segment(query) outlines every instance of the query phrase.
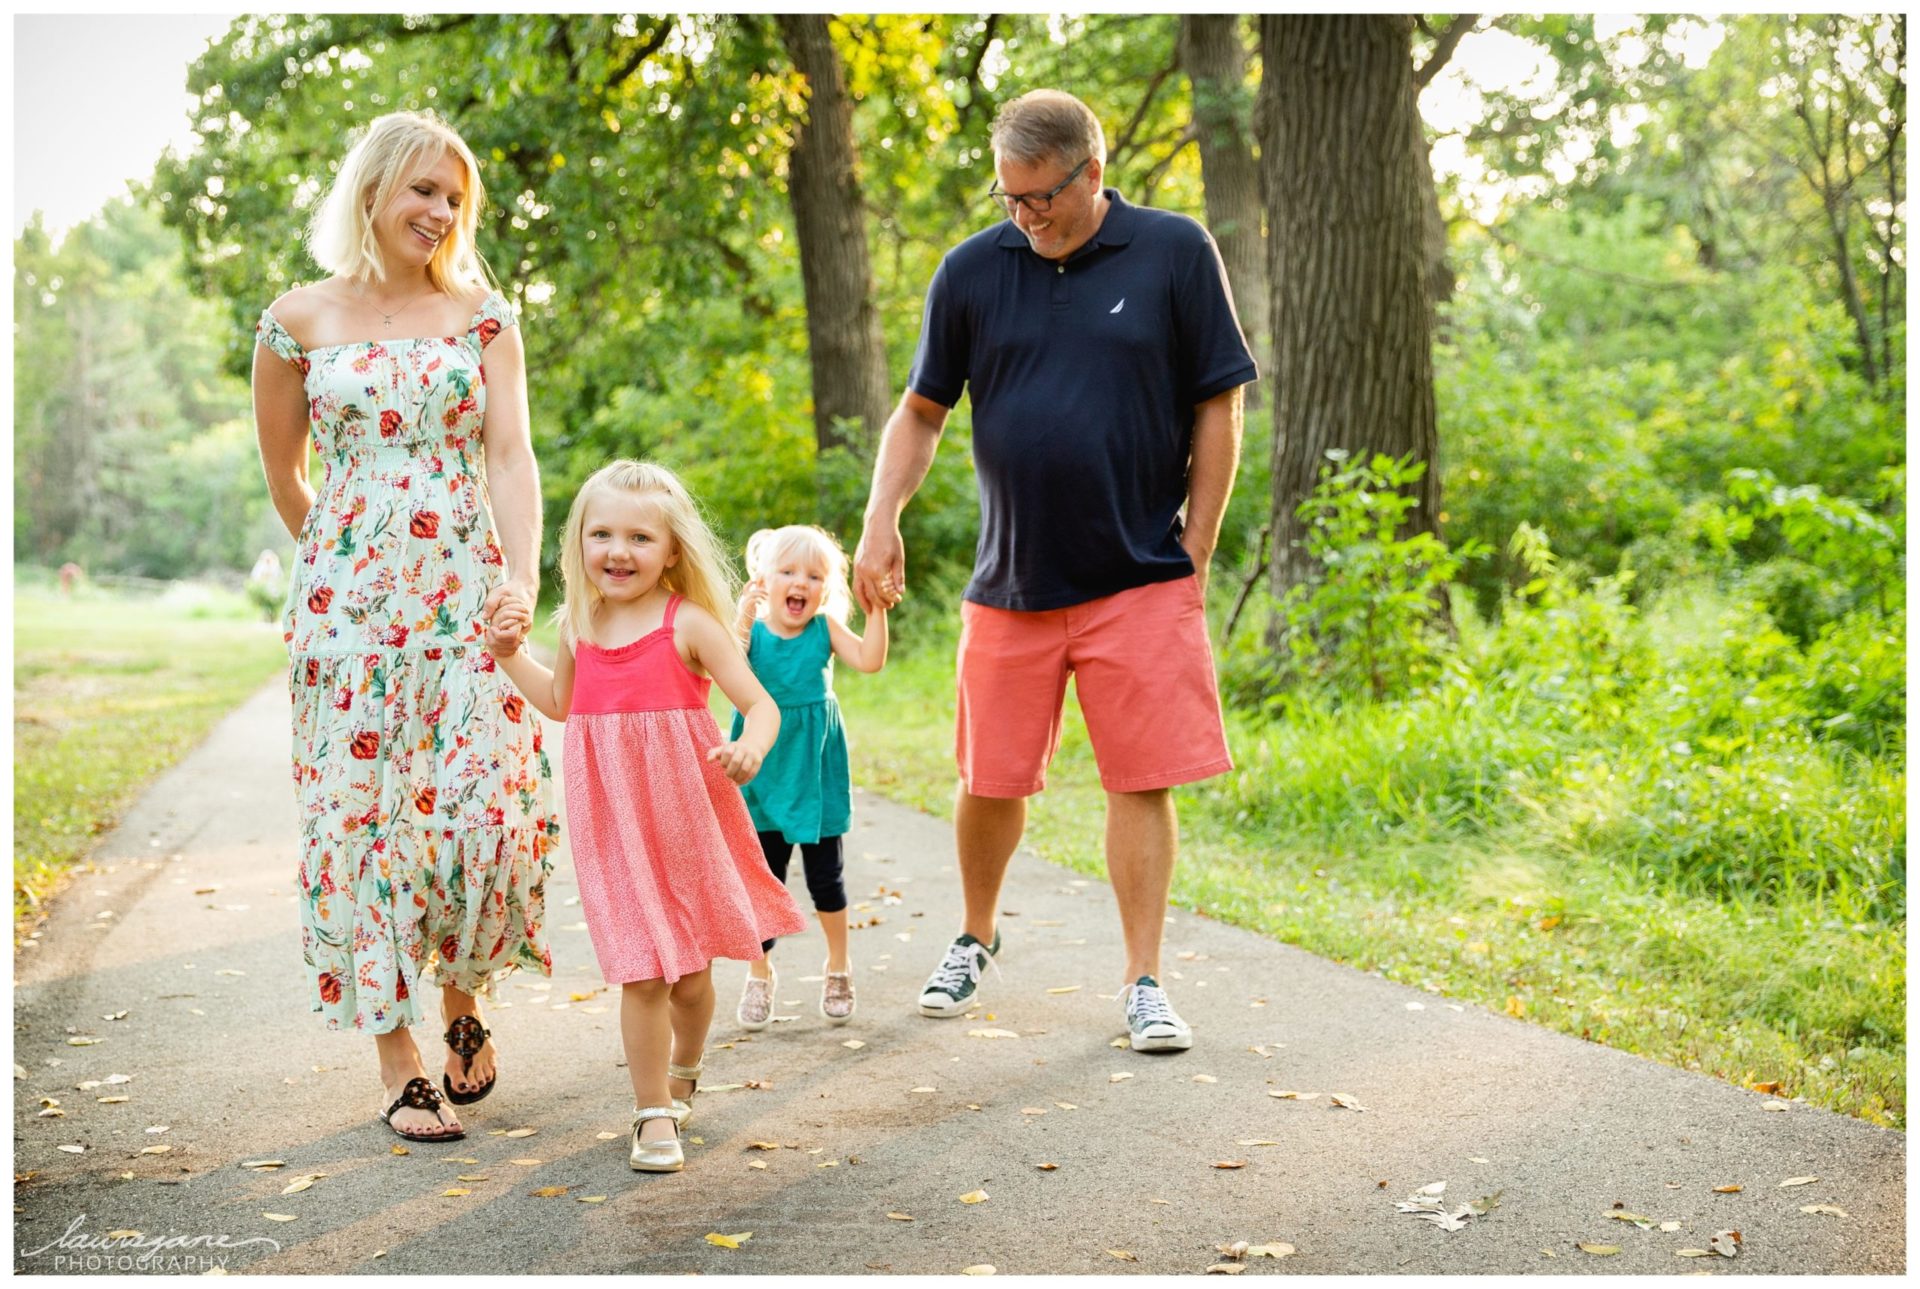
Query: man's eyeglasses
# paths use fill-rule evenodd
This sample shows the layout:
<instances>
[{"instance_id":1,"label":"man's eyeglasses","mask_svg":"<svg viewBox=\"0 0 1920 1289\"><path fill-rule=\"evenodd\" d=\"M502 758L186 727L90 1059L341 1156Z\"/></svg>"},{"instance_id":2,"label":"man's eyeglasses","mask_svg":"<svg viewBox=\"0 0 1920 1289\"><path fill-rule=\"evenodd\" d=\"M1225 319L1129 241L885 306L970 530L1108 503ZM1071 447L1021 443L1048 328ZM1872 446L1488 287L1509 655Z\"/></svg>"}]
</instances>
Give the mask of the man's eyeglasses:
<instances>
[{"instance_id":1,"label":"man's eyeglasses","mask_svg":"<svg viewBox=\"0 0 1920 1289\"><path fill-rule=\"evenodd\" d=\"M1001 189L996 180L989 189L988 197L1009 216L1013 214L1016 206L1022 204L1035 214L1046 214L1050 209L1052 200L1072 183L1090 163L1093 158L1089 156L1072 169L1061 182L1043 194L1011 194Z\"/></svg>"}]
</instances>

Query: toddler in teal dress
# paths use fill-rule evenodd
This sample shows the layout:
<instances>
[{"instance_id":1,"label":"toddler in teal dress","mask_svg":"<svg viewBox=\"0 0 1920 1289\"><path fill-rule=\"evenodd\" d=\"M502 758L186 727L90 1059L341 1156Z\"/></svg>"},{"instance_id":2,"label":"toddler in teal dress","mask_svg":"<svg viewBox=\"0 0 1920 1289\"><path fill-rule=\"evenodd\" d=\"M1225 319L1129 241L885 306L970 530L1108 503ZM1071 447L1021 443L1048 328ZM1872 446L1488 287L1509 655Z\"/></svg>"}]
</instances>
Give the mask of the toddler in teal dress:
<instances>
[{"instance_id":1,"label":"toddler in teal dress","mask_svg":"<svg viewBox=\"0 0 1920 1289\"><path fill-rule=\"evenodd\" d=\"M819 1011L833 1025L850 1020L855 1006L849 952L842 840L852 821L849 759L841 713L831 685L835 655L861 672L875 673L884 665L889 641L885 610L868 615L864 639L843 623L850 603L847 556L833 537L816 526L792 525L754 533L745 550L750 580L741 596L735 626L753 671L781 709L781 733L757 776L742 789L772 874L784 882L794 846L801 849L807 885L829 947ZM765 1029L772 1017L775 980L769 956L751 964L736 1017L747 1030Z\"/></svg>"}]
</instances>

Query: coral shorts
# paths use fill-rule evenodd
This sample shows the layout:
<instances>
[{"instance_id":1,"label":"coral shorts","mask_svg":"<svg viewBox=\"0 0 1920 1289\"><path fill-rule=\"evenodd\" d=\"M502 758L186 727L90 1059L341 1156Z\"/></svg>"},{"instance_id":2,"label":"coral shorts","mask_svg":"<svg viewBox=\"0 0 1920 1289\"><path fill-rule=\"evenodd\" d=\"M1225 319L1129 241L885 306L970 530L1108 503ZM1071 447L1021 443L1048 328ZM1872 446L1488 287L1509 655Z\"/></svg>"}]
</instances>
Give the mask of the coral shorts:
<instances>
[{"instance_id":1,"label":"coral shorts","mask_svg":"<svg viewBox=\"0 0 1920 1289\"><path fill-rule=\"evenodd\" d=\"M1022 613L963 601L957 664L958 700L956 755L963 789L978 797L1015 798L1033 795L1045 787L1045 770L1059 744L1066 681L1073 676L1104 789L1111 792L1147 791L1197 781L1232 769L1224 733L1217 683L1197 579L1154 583L1062 609Z\"/></svg>"}]
</instances>

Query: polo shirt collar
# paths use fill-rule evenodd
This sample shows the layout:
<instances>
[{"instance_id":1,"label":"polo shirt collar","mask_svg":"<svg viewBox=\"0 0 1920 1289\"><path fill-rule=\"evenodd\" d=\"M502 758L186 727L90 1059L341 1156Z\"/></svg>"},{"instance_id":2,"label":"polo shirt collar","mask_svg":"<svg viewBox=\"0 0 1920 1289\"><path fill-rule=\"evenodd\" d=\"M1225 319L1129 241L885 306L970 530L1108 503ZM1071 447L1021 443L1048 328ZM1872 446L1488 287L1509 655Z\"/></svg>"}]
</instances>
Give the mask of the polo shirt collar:
<instances>
[{"instance_id":1,"label":"polo shirt collar","mask_svg":"<svg viewBox=\"0 0 1920 1289\"><path fill-rule=\"evenodd\" d=\"M1075 251L1069 258L1077 258L1094 248L1104 246L1125 246L1132 240L1139 217L1136 208L1125 201L1117 189L1109 187L1102 190L1111 204L1100 227L1089 241ZM996 240L997 246L1010 249L1030 249L1030 243L1009 217L1004 219Z\"/></svg>"}]
</instances>

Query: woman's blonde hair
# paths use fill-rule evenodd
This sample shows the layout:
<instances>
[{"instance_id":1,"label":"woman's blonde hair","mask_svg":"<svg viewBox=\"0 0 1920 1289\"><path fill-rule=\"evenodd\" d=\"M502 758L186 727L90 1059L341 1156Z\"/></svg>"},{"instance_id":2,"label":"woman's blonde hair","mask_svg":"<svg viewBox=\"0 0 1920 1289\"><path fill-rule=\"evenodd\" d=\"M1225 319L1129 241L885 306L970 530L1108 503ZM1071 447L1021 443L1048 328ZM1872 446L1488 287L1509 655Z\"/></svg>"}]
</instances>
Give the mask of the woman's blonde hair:
<instances>
[{"instance_id":1,"label":"woman's blonde hair","mask_svg":"<svg viewBox=\"0 0 1920 1289\"><path fill-rule=\"evenodd\" d=\"M738 581L724 547L715 536L682 481L670 469L651 463L620 459L601 468L583 483L572 503L563 531L560 562L564 598L552 616L568 643L591 638L592 619L604 598L587 576L583 546L585 514L589 499L598 491L615 491L653 499L660 509L678 551L679 560L662 574L661 584L724 623L731 622L731 607Z\"/></svg>"},{"instance_id":2,"label":"woman's blonde hair","mask_svg":"<svg viewBox=\"0 0 1920 1289\"><path fill-rule=\"evenodd\" d=\"M374 232L374 215L385 210L400 188L417 180L446 154L457 156L466 171L464 199L454 213L453 229L439 243L425 270L430 284L444 294L459 295L485 285L487 280L474 238L485 194L477 163L466 142L449 126L433 114L401 111L375 118L345 157L328 193L310 223L306 241L313 261L339 276L385 282L387 267Z\"/></svg>"},{"instance_id":3,"label":"woman's blonde hair","mask_svg":"<svg viewBox=\"0 0 1920 1289\"><path fill-rule=\"evenodd\" d=\"M763 529L753 534L746 546L745 556L747 573L750 578L758 578L776 569L782 561L799 552L817 563L823 572L825 587L821 611L844 623L851 601L848 578L849 560L837 539L825 530L813 525L790 525L775 529Z\"/></svg>"}]
</instances>

